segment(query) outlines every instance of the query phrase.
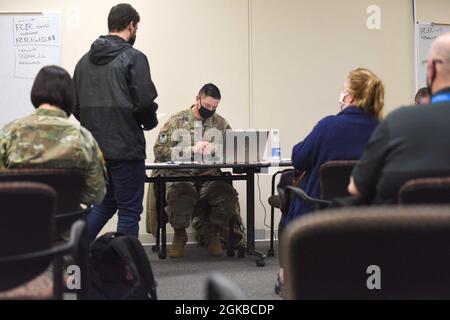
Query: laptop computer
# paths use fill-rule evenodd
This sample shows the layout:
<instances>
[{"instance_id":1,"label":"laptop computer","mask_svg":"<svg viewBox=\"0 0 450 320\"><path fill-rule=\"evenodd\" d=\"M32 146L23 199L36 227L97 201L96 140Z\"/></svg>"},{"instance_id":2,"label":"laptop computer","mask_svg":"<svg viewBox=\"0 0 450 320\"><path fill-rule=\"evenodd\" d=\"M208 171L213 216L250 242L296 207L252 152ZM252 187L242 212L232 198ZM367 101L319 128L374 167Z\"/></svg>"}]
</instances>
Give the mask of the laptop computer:
<instances>
[{"instance_id":1,"label":"laptop computer","mask_svg":"<svg viewBox=\"0 0 450 320\"><path fill-rule=\"evenodd\" d=\"M227 164L257 164L265 161L265 155L267 154L269 130L259 130L251 129L247 130L226 130L220 137L221 141L216 140L219 136L212 139L223 146L217 150L217 148L213 154L203 155L198 155L194 160L190 154L184 154L184 158L180 152L180 158L173 160L173 163L182 164L218 164L222 163ZM183 149L180 146L180 151Z\"/></svg>"},{"instance_id":2,"label":"laptop computer","mask_svg":"<svg viewBox=\"0 0 450 320\"><path fill-rule=\"evenodd\" d=\"M246 130L227 130L224 135L223 158L223 162L227 164L245 164L260 163L264 161L267 153L269 130L263 130L250 129Z\"/></svg>"}]
</instances>

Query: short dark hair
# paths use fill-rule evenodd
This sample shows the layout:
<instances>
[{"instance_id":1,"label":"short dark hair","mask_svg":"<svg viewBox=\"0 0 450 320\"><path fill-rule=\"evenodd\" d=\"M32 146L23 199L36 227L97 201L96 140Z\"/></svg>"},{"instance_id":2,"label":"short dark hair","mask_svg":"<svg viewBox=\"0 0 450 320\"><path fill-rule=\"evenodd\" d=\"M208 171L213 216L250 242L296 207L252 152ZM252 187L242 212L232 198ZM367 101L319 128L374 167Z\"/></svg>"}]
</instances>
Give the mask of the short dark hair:
<instances>
[{"instance_id":1,"label":"short dark hair","mask_svg":"<svg viewBox=\"0 0 450 320\"><path fill-rule=\"evenodd\" d=\"M429 88L425 87L422 88L417 91L415 98L415 103L418 104L420 103L420 99L427 97L430 97L430 92Z\"/></svg>"},{"instance_id":2,"label":"short dark hair","mask_svg":"<svg viewBox=\"0 0 450 320\"><path fill-rule=\"evenodd\" d=\"M205 84L201 89L200 88L199 95L203 95L206 97L212 97L212 98L220 100L221 98L221 94L219 89L218 88L218 87L211 83L207 83L209 84Z\"/></svg>"},{"instance_id":3,"label":"short dark hair","mask_svg":"<svg viewBox=\"0 0 450 320\"><path fill-rule=\"evenodd\" d=\"M68 116L72 114L75 103L75 87L72 79L68 72L64 69L54 65L41 68L34 81L31 92L31 101L35 108L37 108L41 105L47 103L51 105L56 106L65 111Z\"/></svg>"},{"instance_id":4,"label":"short dark hair","mask_svg":"<svg viewBox=\"0 0 450 320\"><path fill-rule=\"evenodd\" d=\"M124 30L131 22L135 22L133 23L136 24L140 21L140 17L137 11L129 4L125 3L120 3L111 8L108 17L108 26L109 32L120 31Z\"/></svg>"}]
</instances>

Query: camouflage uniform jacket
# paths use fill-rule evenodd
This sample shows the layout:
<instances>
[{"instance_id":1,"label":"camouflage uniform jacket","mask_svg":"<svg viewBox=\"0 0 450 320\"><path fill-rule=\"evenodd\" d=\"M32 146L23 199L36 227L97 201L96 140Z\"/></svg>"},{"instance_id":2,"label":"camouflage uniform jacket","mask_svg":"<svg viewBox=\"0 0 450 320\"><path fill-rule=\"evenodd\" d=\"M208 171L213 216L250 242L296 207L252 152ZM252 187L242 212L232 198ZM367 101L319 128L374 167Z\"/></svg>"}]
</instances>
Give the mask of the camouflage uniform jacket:
<instances>
[{"instance_id":1,"label":"camouflage uniform jacket","mask_svg":"<svg viewBox=\"0 0 450 320\"><path fill-rule=\"evenodd\" d=\"M88 205L101 203L106 192L106 171L102 154L94 138L88 130L72 122L63 110L49 109L37 109L34 113L28 116L14 121L0 130L0 170L12 168L65 168L82 169L85 173L85 184L82 191L81 202Z\"/></svg>"},{"instance_id":2,"label":"camouflage uniform jacket","mask_svg":"<svg viewBox=\"0 0 450 320\"><path fill-rule=\"evenodd\" d=\"M160 131L154 146L155 162L168 162L172 160L172 153L174 148L183 144L187 146L183 148L185 153L191 155L191 160L195 160L196 156L201 158L201 155L196 154L193 147L196 141L205 140L210 142L217 148L221 148L224 146L215 142L213 137L209 137L208 133L212 133L211 129L215 129L223 135L225 131L231 128L227 121L219 115L215 114L211 117L203 121L197 120L192 113L193 105L191 107L172 116L164 125ZM159 174L185 176L214 175L221 174L219 169L195 169L191 170L177 170L173 172L169 170L159 170L154 172L153 175ZM183 141L184 137L182 132L178 137L174 138L174 133L175 129L182 130L190 135L190 141Z\"/></svg>"}]
</instances>

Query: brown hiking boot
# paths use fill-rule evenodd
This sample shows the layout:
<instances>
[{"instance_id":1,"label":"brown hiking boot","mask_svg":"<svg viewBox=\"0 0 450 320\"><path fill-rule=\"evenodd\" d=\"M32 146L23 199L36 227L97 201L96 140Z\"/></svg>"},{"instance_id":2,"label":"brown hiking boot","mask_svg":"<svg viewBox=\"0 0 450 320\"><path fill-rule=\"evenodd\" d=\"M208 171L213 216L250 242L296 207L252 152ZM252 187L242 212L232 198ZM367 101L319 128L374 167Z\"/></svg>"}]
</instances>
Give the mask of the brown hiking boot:
<instances>
[{"instance_id":1,"label":"brown hiking boot","mask_svg":"<svg viewBox=\"0 0 450 320\"><path fill-rule=\"evenodd\" d=\"M209 224L207 225L206 236L206 240L208 252L213 256L222 256L223 254L223 250L219 235L221 230L221 227L216 225Z\"/></svg>"},{"instance_id":2,"label":"brown hiking boot","mask_svg":"<svg viewBox=\"0 0 450 320\"><path fill-rule=\"evenodd\" d=\"M187 242L188 237L185 229L175 229L173 240L168 252L169 257L174 258L180 258L183 256L184 248Z\"/></svg>"}]
</instances>

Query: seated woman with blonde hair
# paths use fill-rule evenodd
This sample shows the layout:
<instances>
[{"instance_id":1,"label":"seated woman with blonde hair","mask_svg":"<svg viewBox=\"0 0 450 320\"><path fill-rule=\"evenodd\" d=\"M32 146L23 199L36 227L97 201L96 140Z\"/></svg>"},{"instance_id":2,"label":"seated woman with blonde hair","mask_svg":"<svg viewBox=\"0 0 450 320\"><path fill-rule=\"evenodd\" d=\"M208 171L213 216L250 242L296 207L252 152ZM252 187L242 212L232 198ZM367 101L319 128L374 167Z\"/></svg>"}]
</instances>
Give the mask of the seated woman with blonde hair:
<instances>
[{"instance_id":1,"label":"seated woman with blonde hair","mask_svg":"<svg viewBox=\"0 0 450 320\"><path fill-rule=\"evenodd\" d=\"M384 105L384 85L378 76L368 69L358 68L350 72L346 78L339 102L341 110L337 115L329 116L319 121L310 134L293 148L292 155L293 165L297 171L304 172L304 177L299 186L310 196L316 198L320 198L319 169L324 163L335 160L359 160L370 137L382 118L382 113ZM293 220L301 215L311 212L314 208L297 198L290 207L287 215L283 218L282 223L283 228Z\"/></svg>"}]
</instances>

